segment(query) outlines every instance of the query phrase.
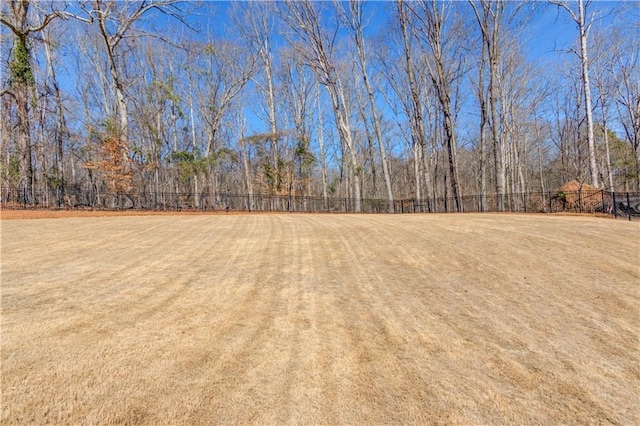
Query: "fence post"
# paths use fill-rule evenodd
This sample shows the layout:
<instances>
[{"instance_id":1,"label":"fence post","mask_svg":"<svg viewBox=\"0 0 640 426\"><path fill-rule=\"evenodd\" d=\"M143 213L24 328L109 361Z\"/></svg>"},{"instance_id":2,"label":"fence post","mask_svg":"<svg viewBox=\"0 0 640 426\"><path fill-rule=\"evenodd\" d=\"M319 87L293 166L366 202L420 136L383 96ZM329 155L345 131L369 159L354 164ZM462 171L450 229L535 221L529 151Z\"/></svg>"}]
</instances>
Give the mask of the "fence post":
<instances>
[{"instance_id":1,"label":"fence post","mask_svg":"<svg viewBox=\"0 0 640 426\"><path fill-rule=\"evenodd\" d=\"M629 192L628 191L626 195L627 201L627 206L628 220L631 221L631 216L632 216L631 212L631 208Z\"/></svg>"},{"instance_id":2,"label":"fence post","mask_svg":"<svg viewBox=\"0 0 640 426\"><path fill-rule=\"evenodd\" d=\"M615 197L615 192L612 192L612 202L613 206L612 208L612 212L614 216L614 218L617 218L617 205Z\"/></svg>"},{"instance_id":3,"label":"fence post","mask_svg":"<svg viewBox=\"0 0 640 426\"><path fill-rule=\"evenodd\" d=\"M579 212L582 213L583 213L583 203L581 190L578 191L579 207Z\"/></svg>"}]
</instances>

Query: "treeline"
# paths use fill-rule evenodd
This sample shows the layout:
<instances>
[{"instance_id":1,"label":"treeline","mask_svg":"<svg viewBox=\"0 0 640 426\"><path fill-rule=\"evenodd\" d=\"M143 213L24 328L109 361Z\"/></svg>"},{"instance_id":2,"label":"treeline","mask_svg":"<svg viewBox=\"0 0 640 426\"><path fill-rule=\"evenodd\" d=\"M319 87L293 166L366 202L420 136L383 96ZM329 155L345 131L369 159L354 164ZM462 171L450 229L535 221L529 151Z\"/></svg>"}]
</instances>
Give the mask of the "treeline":
<instances>
[{"instance_id":1,"label":"treeline","mask_svg":"<svg viewBox=\"0 0 640 426\"><path fill-rule=\"evenodd\" d=\"M126 2L96 0L75 2L2 1L1 187L33 197L53 191L66 197L85 191L122 193L183 193L202 203L203 194L227 193L352 198L359 212L361 199L384 199L388 210L394 210L394 200L411 198L428 209L438 199L451 199L450 210L461 210L464 196L475 195L492 210L502 210L505 196L530 192L548 193L572 180L613 191L640 191L640 76L638 3L548 2L508 2L488 0L461 2L422 1L377 3L284 1L274 2L193 3L164 0ZM530 41L541 16L556 15L551 25L569 27L576 41L546 56L533 50Z\"/></svg>"}]
</instances>

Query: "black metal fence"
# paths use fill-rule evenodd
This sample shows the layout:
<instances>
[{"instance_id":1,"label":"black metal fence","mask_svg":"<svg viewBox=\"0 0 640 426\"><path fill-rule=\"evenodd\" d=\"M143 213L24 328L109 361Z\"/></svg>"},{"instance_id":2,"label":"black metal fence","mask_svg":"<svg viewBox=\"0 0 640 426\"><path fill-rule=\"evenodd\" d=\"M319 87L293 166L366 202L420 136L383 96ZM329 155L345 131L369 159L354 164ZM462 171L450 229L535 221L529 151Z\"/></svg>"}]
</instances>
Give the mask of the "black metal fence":
<instances>
[{"instance_id":1,"label":"black metal fence","mask_svg":"<svg viewBox=\"0 0 640 426\"><path fill-rule=\"evenodd\" d=\"M356 199L346 198L253 194L209 193L194 194L168 191L116 193L99 191L94 189L69 191L63 194L61 190L29 191L22 189L0 188L0 208L5 209L100 210L191 211L297 212L355 213L357 208ZM462 196L459 207L453 198L421 199L403 199L394 201L394 213L479 212L507 212L556 213L560 212L581 213L602 213L631 218L640 216L640 193L628 193L590 190L578 192L537 192L499 195L495 194ZM360 213L388 213L388 200L365 198L360 200Z\"/></svg>"}]
</instances>

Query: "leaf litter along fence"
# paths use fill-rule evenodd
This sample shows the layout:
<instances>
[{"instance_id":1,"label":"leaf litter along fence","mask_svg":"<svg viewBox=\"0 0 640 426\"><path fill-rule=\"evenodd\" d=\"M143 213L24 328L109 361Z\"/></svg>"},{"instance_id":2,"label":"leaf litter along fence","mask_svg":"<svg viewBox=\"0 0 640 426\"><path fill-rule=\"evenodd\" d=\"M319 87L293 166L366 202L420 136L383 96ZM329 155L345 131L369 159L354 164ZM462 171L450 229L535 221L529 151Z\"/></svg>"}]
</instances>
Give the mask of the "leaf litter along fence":
<instances>
[{"instance_id":1,"label":"leaf litter along fence","mask_svg":"<svg viewBox=\"0 0 640 426\"><path fill-rule=\"evenodd\" d=\"M259 194L205 193L198 194L167 191L161 192L140 192L118 193L89 190L68 191L65 195L59 190L29 192L24 189L0 188L0 205L1 209L99 210L184 211L233 211L256 212L303 212L356 213L356 199L347 198L274 195ZM605 213L617 217L640 218L640 193L614 192L599 190L570 192L538 192L498 195L494 194L462 196L459 210L452 198L422 199L402 199L394 201L394 213L408 213L467 212L498 212L498 200L502 198L503 212L552 213L564 212L573 213ZM384 199L363 198L361 202L361 213L388 213L388 202Z\"/></svg>"}]
</instances>

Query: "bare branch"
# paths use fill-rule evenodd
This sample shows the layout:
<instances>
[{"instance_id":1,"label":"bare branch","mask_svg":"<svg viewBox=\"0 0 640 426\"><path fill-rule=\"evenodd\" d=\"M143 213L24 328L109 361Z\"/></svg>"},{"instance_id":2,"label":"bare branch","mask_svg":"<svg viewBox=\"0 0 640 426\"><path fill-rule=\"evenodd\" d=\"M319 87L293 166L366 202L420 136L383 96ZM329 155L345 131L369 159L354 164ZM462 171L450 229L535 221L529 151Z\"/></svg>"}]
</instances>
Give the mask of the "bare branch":
<instances>
[{"instance_id":1,"label":"bare branch","mask_svg":"<svg viewBox=\"0 0 640 426\"><path fill-rule=\"evenodd\" d=\"M549 3L565 9L571 16L574 21L578 24L580 21L578 17L574 12L566 3L566 2L559 0L549 0Z\"/></svg>"},{"instance_id":2,"label":"bare branch","mask_svg":"<svg viewBox=\"0 0 640 426\"><path fill-rule=\"evenodd\" d=\"M25 34L27 35L32 32L39 32L49 25L49 24L54 18L59 17L61 16L59 12L53 12L55 13L47 14L45 17L42 23L39 25L26 29Z\"/></svg>"},{"instance_id":3,"label":"bare branch","mask_svg":"<svg viewBox=\"0 0 640 426\"><path fill-rule=\"evenodd\" d=\"M19 31L17 27L3 17L0 17L0 23L1 23L8 27L16 36L20 37L23 33L20 31Z\"/></svg>"},{"instance_id":4,"label":"bare branch","mask_svg":"<svg viewBox=\"0 0 640 426\"><path fill-rule=\"evenodd\" d=\"M17 101L17 97L15 93L11 90L10 89L6 89L1 92L0 93L0 97L4 96L6 95L11 97L16 101Z\"/></svg>"}]
</instances>

